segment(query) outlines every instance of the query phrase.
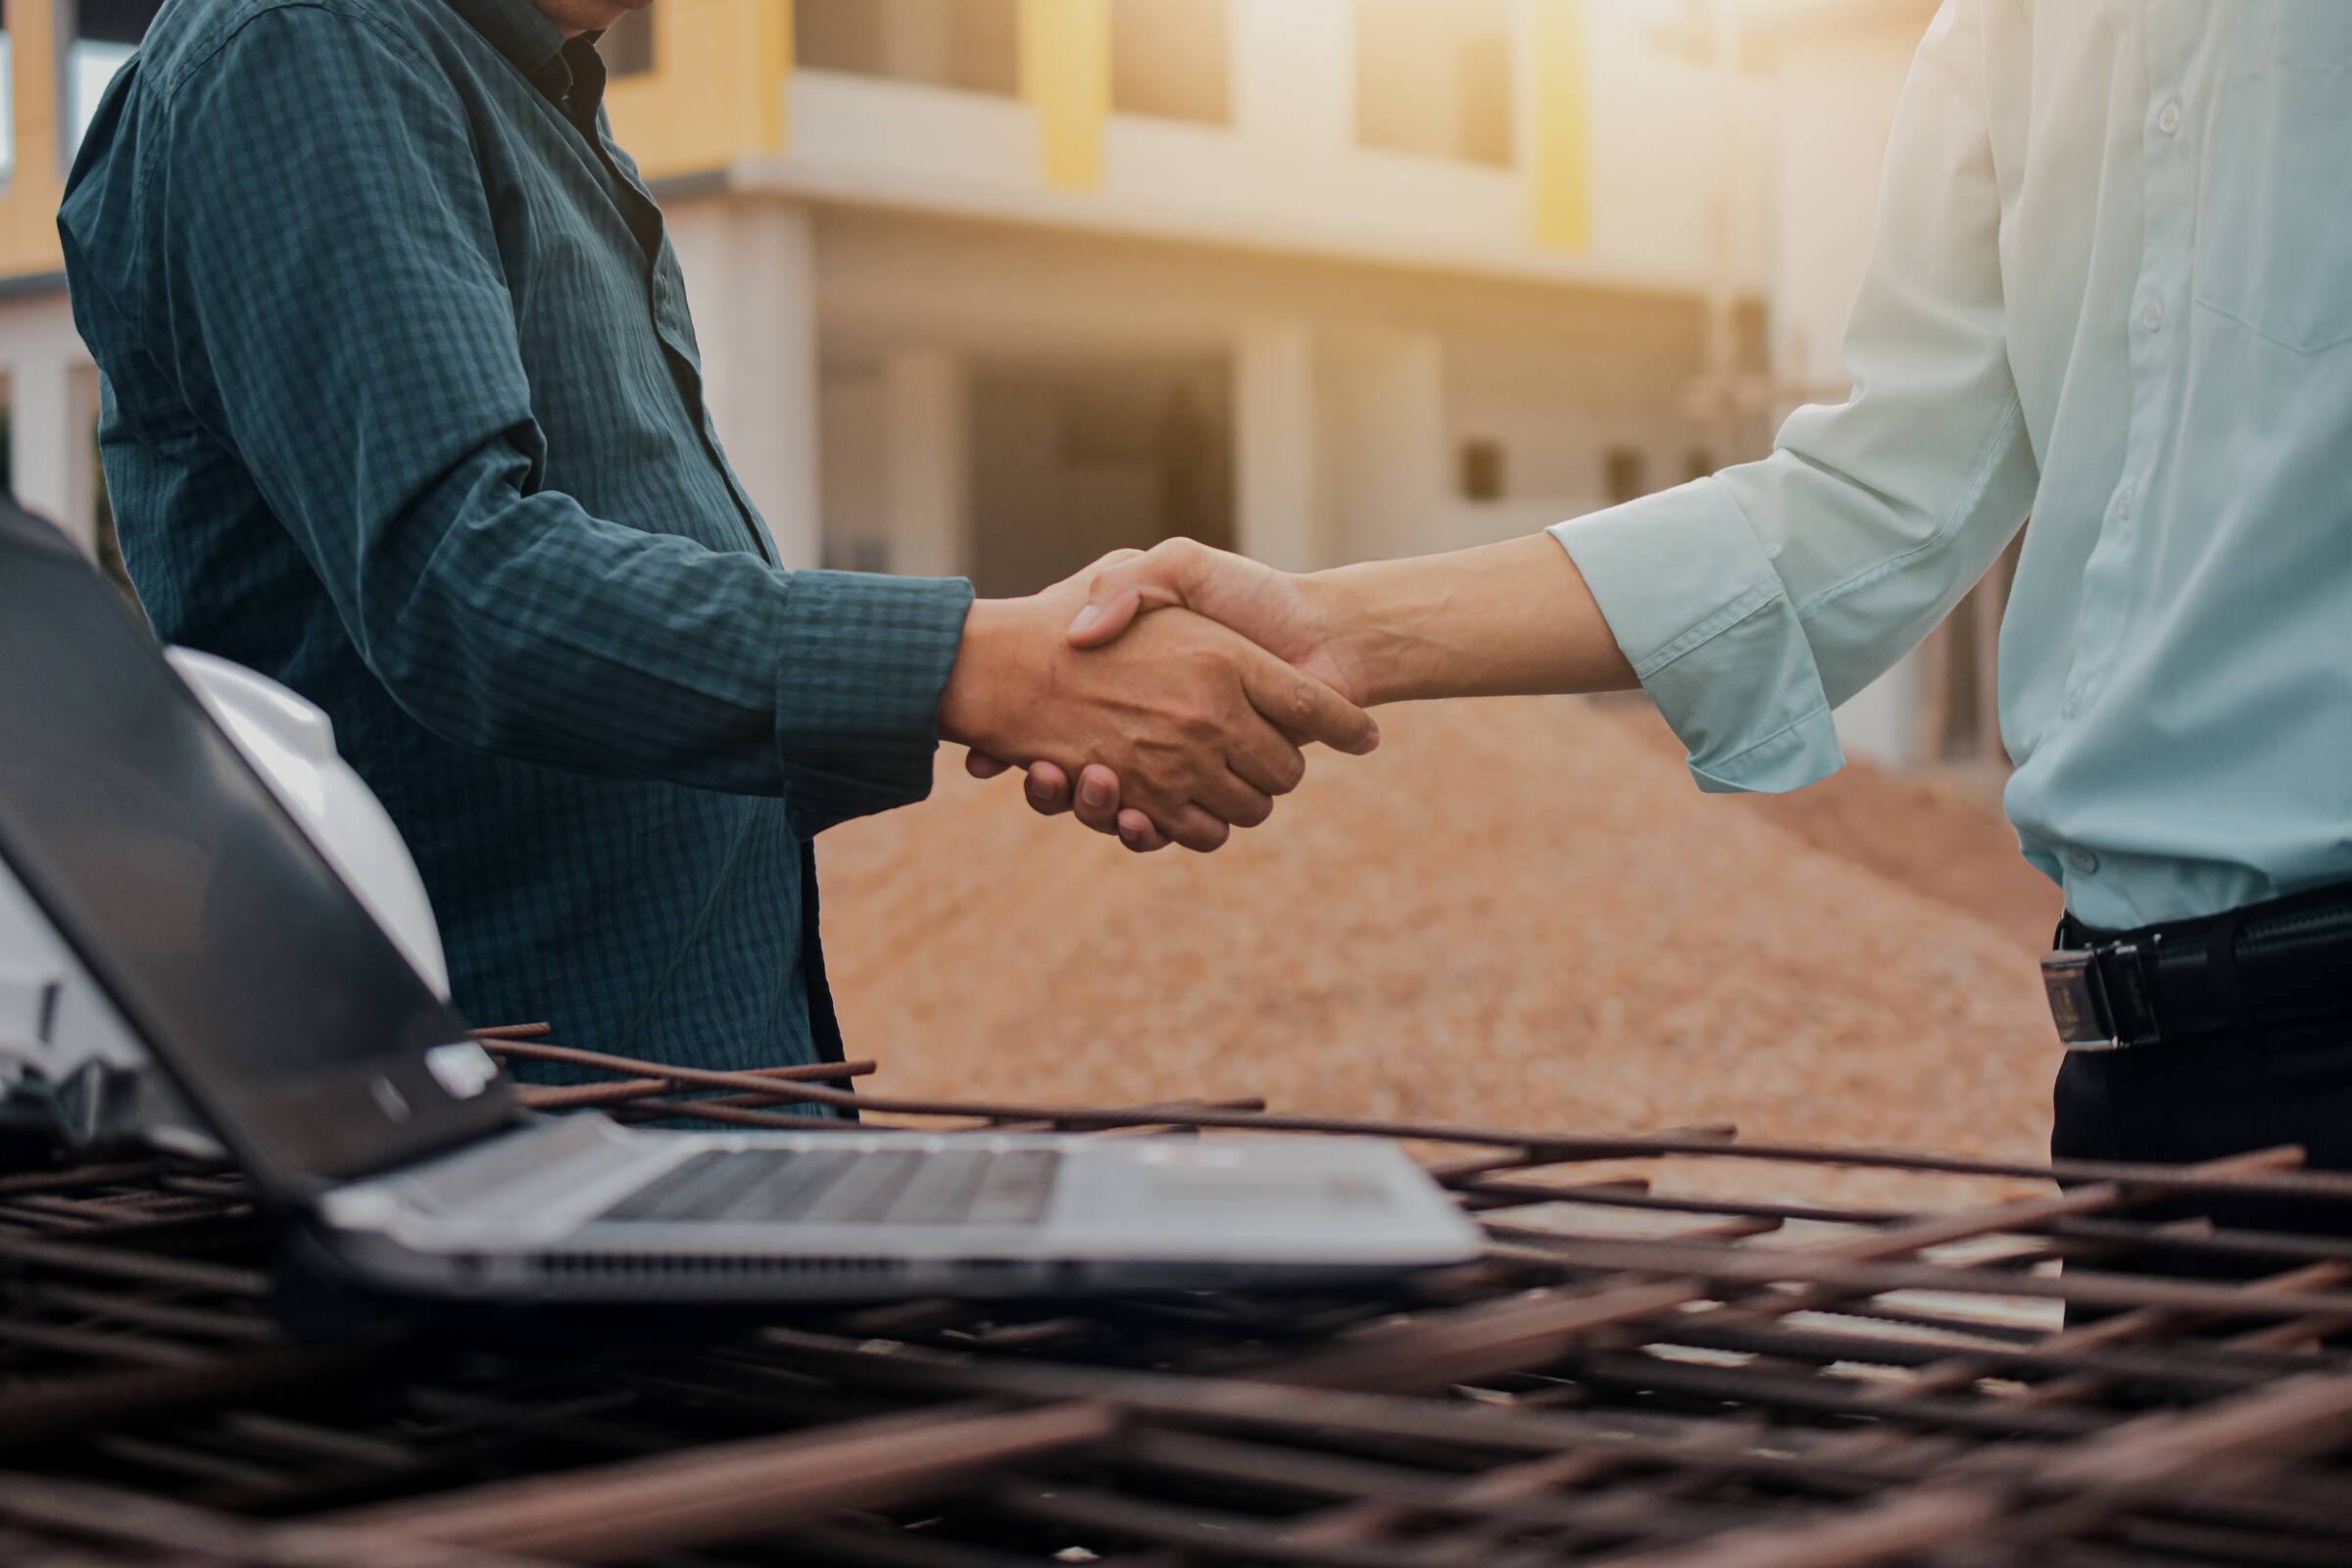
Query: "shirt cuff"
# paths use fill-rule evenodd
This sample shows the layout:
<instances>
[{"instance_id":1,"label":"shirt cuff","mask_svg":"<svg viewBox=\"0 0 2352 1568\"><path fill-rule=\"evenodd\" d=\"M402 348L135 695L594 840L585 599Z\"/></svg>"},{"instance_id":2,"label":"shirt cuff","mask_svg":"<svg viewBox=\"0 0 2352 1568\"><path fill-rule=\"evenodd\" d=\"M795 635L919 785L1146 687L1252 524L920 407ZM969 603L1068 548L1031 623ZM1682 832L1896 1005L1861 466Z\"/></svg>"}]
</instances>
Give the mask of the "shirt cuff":
<instances>
[{"instance_id":1,"label":"shirt cuff","mask_svg":"<svg viewBox=\"0 0 2352 1568\"><path fill-rule=\"evenodd\" d=\"M1745 517L1721 484L1705 479L1554 526L1549 531L1569 553L1637 675L1689 752L1689 766L1700 789L1713 793L1783 792L1809 785L1837 770L1845 761L1809 644L1781 579Z\"/></svg>"},{"instance_id":2,"label":"shirt cuff","mask_svg":"<svg viewBox=\"0 0 2352 1568\"><path fill-rule=\"evenodd\" d=\"M934 579L811 569L791 574L778 658L776 736L794 828L804 839L843 820L921 801L931 790L940 702L957 653L974 589L961 578Z\"/></svg>"}]
</instances>

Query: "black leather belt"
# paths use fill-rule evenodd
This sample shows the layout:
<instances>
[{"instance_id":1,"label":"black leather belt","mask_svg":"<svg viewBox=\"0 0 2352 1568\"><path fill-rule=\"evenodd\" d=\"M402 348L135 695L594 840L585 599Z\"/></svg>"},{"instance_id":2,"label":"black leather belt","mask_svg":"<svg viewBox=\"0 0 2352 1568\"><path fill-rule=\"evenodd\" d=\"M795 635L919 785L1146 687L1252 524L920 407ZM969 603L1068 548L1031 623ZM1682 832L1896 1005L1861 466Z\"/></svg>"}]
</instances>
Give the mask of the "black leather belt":
<instances>
[{"instance_id":1,"label":"black leather belt","mask_svg":"<svg viewBox=\"0 0 2352 1568\"><path fill-rule=\"evenodd\" d=\"M2057 949L2042 959L2043 980L2060 1037L2069 1050L2116 1050L2254 1024L2286 1023L2352 1011L2352 884L2338 884L2211 916L2113 934L2082 926L2070 914L2058 927Z\"/></svg>"}]
</instances>

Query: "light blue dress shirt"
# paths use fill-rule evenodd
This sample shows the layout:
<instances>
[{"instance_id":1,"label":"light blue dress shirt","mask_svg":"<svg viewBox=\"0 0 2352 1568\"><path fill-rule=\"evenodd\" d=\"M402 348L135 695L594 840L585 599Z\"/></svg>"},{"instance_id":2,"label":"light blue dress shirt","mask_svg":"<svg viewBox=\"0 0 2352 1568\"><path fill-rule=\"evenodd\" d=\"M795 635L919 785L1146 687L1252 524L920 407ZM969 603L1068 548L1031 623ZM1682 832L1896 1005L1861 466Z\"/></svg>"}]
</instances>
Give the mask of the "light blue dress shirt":
<instances>
[{"instance_id":1,"label":"light blue dress shirt","mask_svg":"<svg viewBox=\"0 0 2352 1568\"><path fill-rule=\"evenodd\" d=\"M2017 766L2005 802L2029 860L2062 883L2077 917L2108 929L2196 916L2352 876L2352 2L2335 0L1946 0L1917 57L1889 140L1874 250L1843 342L1851 400L1793 414L1769 459L1554 528L1708 790L1791 790L1843 762L1830 713L1932 630L2032 514L1999 645L2001 736Z\"/></svg>"}]
</instances>

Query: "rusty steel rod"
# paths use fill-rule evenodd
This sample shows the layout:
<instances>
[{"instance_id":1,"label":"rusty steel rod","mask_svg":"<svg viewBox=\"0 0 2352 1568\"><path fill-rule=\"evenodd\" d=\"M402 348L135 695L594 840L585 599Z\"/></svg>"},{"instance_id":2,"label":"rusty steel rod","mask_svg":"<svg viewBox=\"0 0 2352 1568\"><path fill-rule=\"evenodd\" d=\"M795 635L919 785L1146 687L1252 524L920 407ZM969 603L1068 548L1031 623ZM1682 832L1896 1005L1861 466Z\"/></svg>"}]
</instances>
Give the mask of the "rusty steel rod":
<instances>
[{"instance_id":1,"label":"rusty steel rod","mask_svg":"<svg viewBox=\"0 0 2352 1568\"><path fill-rule=\"evenodd\" d=\"M1070 1127L1112 1127L1142 1123L1225 1129L1354 1135L1411 1141L1480 1144L1524 1149L1544 1156L1543 1163L1694 1154L1727 1158L2063 1182L2106 1181L2170 1193L2235 1194L2352 1201L2352 1171L2224 1170L2191 1178L2180 1166L2133 1162L2064 1159L2042 1164L1915 1152L1804 1145L1746 1144L1678 1133L1601 1137L1375 1118L1142 1107L1062 1106L858 1095L808 1086L785 1087L742 1073L709 1071L535 1043L501 1046L533 1057L638 1076L654 1076L678 1086L725 1089L842 1108L896 1114L1023 1121Z\"/></svg>"},{"instance_id":2,"label":"rusty steel rod","mask_svg":"<svg viewBox=\"0 0 2352 1568\"><path fill-rule=\"evenodd\" d=\"M0 1473L0 1516L81 1537L170 1551L178 1561L243 1565L253 1568L557 1568L554 1564L510 1555L377 1536L310 1524L274 1525L244 1520L109 1487L52 1477Z\"/></svg>"},{"instance_id":3,"label":"rusty steel rod","mask_svg":"<svg viewBox=\"0 0 2352 1568\"><path fill-rule=\"evenodd\" d=\"M602 1084L561 1086L517 1085L517 1098L526 1107L547 1110L602 1107L667 1093L672 1087L667 1079L640 1077ZM749 1076L791 1082L820 1082L870 1075L879 1069L871 1058L805 1066L747 1069ZM747 1103L759 1097L746 1097L741 1102ZM725 1101L703 1103L735 1103ZM770 1096L763 1102L777 1102Z\"/></svg>"},{"instance_id":4,"label":"rusty steel rod","mask_svg":"<svg viewBox=\"0 0 2352 1568\"><path fill-rule=\"evenodd\" d=\"M643 1552L769 1531L894 1499L946 1477L1108 1436L1120 1419L1107 1405L1077 1401L1012 1413L929 1410L829 1428L816 1434L754 1440L550 1477L486 1486L455 1494L330 1516L330 1522L354 1530L593 1563L622 1562Z\"/></svg>"}]
</instances>

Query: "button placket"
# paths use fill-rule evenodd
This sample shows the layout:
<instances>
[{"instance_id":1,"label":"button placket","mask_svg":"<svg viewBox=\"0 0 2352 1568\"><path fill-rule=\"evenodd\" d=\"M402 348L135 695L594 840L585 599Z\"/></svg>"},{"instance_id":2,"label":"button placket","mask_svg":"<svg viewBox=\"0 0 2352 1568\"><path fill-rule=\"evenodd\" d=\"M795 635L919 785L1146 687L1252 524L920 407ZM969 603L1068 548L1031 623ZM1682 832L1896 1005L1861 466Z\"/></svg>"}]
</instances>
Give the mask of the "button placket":
<instances>
[{"instance_id":1,"label":"button placket","mask_svg":"<svg viewBox=\"0 0 2352 1568\"><path fill-rule=\"evenodd\" d=\"M2142 185L2146 216L2138 276L2128 309L2130 410L2121 470L2132 479L2121 483L2083 568L2080 640L2060 707L2061 717L2071 721L2082 712L2090 687L2101 680L2132 634L2142 576L2137 564L2149 504L2162 497L2139 495L2140 489L2168 482L2161 439L2163 415L2178 366L2190 346L2186 318L2169 322L2168 300L2185 298L2187 262L2191 240L2196 148L2182 145L2177 134L2182 121L2176 82L2151 82L2151 112L2142 120ZM2178 50L2163 46L2162 29L2151 24L2151 63ZM2173 40L2174 45L2193 43L2193 36Z\"/></svg>"}]
</instances>

